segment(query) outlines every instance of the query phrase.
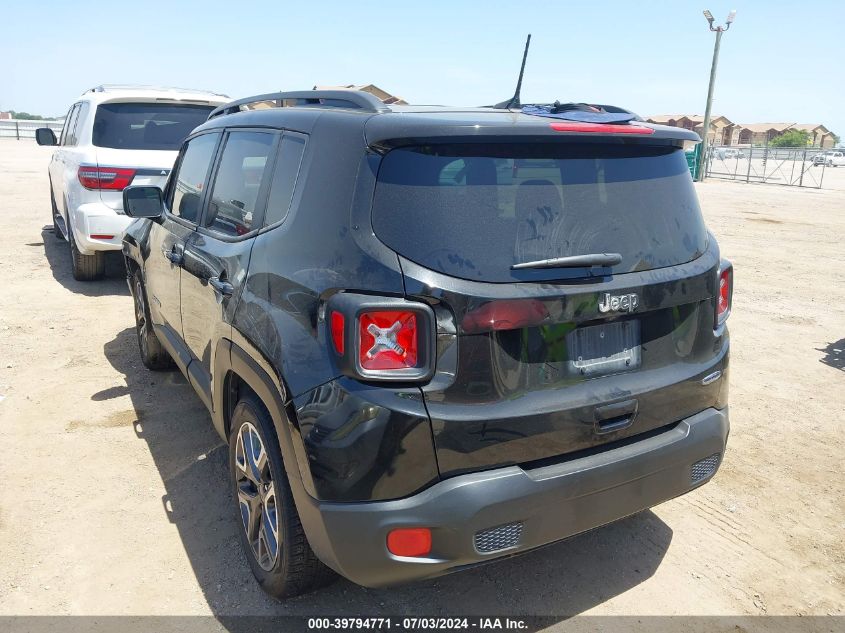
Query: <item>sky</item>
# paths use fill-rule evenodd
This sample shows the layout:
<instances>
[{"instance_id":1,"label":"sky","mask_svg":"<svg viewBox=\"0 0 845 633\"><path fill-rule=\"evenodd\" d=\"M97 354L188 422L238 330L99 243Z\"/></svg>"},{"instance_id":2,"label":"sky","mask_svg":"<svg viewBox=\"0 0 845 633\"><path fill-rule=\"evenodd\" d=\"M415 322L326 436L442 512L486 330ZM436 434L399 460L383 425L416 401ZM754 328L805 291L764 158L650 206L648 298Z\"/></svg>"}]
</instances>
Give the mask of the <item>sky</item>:
<instances>
[{"instance_id":1,"label":"sky","mask_svg":"<svg viewBox=\"0 0 845 633\"><path fill-rule=\"evenodd\" d=\"M5 11L0 28L0 108L46 115L61 115L81 92L100 83L140 83L208 89L239 97L280 90L309 89L313 86L372 83L415 104L483 105L503 101L513 93L526 34L533 34L522 92L522 102L575 101L619 105L645 116L657 114L703 114L714 40L701 10L707 8L721 21L732 8L738 11L735 23L722 39L713 111L739 123L768 122L822 123L845 138L845 39L845 1L790 2L771 0L580 1L522 2L439 0L388 2L314 0L310 2L178 0L166 2L33 1L18 15Z\"/></svg>"}]
</instances>

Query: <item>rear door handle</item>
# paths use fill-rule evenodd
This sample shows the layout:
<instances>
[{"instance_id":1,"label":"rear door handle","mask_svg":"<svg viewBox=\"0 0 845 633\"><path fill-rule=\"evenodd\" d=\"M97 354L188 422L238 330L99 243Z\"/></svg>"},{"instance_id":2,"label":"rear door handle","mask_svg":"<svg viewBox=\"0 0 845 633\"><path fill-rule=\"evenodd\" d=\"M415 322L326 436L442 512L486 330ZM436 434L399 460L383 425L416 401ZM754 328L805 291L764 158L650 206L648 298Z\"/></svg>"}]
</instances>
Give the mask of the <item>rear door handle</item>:
<instances>
[{"instance_id":1,"label":"rear door handle","mask_svg":"<svg viewBox=\"0 0 845 633\"><path fill-rule=\"evenodd\" d=\"M605 434L610 433L624 429L630 426L633 422L638 410L638 400L629 400L595 408L595 425L594 429L596 434Z\"/></svg>"},{"instance_id":2,"label":"rear door handle","mask_svg":"<svg viewBox=\"0 0 845 633\"><path fill-rule=\"evenodd\" d=\"M221 279L217 276L208 278L209 285L213 288L215 292L223 297L228 297L232 295L234 291L233 285L227 281Z\"/></svg>"}]
</instances>

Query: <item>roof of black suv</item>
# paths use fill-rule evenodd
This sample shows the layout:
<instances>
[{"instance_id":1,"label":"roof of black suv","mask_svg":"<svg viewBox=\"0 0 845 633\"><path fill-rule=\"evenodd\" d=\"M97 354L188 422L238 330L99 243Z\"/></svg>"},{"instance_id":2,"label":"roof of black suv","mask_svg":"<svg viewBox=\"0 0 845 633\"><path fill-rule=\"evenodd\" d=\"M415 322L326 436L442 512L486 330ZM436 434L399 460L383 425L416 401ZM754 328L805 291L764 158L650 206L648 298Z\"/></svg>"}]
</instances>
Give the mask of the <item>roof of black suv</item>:
<instances>
[{"instance_id":1,"label":"roof of black suv","mask_svg":"<svg viewBox=\"0 0 845 633\"><path fill-rule=\"evenodd\" d=\"M369 93L352 90L324 90L264 94L234 101L212 111L207 122L197 129L205 129L246 125L286 128L308 133L321 116L357 116L365 132L366 144L373 146L384 145L388 149L392 139L430 139L446 137L466 141L490 135L515 137L573 135L589 137L646 137L650 140L681 141L701 141L696 133L686 129L635 121L630 123L592 124L526 114L516 109L497 109L489 107L460 107L436 105L386 105Z\"/></svg>"}]
</instances>

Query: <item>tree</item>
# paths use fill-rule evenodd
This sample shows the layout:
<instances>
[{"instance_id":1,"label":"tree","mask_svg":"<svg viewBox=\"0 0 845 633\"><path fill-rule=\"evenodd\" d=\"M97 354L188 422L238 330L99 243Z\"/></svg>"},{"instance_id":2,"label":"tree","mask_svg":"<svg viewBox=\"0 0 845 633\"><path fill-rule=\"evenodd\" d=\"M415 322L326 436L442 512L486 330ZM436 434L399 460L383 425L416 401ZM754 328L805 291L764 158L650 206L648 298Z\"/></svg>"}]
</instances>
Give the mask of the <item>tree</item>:
<instances>
[{"instance_id":1,"label":"tree","mask_svg":"<svg viewBox=\"0 0 845 633\"><path fill-rule=\"evenodd\" d=\"M806 147L809 139L809 133L805 130L791 129L768 142L771 147Z\"/></svg>"},{"instance_id":2,"label":"tree","mask_svg":"<svg viewBox=\"0 0 845 633\"><path fill-rule=\"evenodd\" d=\"M17 112L13 110L10 110L10 115L11 113L13 119L26 120L34 120L36 121L45 120L43 116L39 115L35 115L25 112Z\"/></svg>"}]
</instances>

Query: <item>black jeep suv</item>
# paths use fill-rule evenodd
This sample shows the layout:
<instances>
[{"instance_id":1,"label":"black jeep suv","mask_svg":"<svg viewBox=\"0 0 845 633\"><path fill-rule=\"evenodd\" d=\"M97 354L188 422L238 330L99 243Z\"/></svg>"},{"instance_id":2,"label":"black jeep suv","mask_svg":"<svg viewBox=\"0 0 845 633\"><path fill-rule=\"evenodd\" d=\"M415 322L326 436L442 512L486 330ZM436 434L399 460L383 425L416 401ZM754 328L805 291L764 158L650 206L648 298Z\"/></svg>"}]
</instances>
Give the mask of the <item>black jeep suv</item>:
<instances>
[{"instance_id":1,"label":"black jeep suv","mask_svg":"<svg viewBox=\"0 0 845 633\"><path fill-rule=\"evenodd\" d=\"M126 214L139 218L126 233L123 250L135 304L140 352L147 368L160 370L175 362L209 409L214 425L229 446L231 483L248 560L261 585L276 598L308 591L337 573L370 587L441 575L544 545L613 521L680 495L710 480L721 462L728 434L728 331L733 273L704 224L683 152L683 143L699 139L690 131L632 121L601 125L500 109L387 106L365 92L311 91L256 96L220 107L186 140L166 188L130 187L124 192Z\"/></svg>"}]
</instances>

